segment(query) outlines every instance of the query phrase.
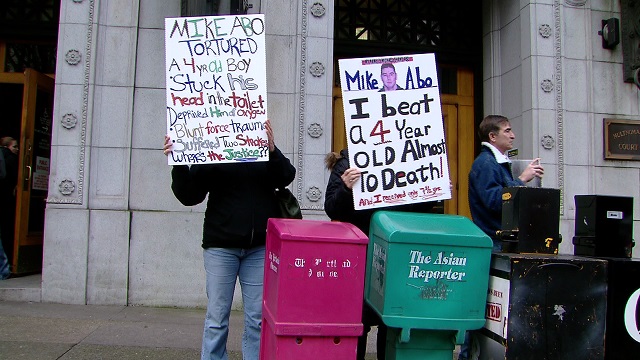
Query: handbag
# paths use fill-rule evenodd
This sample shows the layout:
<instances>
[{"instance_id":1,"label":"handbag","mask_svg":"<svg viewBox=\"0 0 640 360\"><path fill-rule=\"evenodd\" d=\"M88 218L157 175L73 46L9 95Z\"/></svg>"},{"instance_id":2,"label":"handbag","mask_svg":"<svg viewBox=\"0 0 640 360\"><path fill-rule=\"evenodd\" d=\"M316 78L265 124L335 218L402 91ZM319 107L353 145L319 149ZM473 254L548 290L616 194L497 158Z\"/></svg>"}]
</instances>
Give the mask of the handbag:
<instances>
[{"instance_id":1,"label":"handbag","mask_svg":"<svg viewBox=\"0 0 640 360\"><path fill-rule=\"evenodd\" d=\"M274 192L278 203L279 215L278 217L281 218L302 219L302 213L298 202L296 198L288 188L277 188Z\"/></svg>"}]
</instances>

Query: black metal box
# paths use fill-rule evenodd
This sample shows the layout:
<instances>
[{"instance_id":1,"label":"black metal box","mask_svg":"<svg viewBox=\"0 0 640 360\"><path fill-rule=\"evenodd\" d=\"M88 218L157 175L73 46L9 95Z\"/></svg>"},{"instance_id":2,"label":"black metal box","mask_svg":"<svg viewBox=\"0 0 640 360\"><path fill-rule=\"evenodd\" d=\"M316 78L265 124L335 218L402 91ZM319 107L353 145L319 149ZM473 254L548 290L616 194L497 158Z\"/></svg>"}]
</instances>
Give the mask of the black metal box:
<instances>
[{"instance_id":1,"label":"black metal box","mask_svg":"<svg viewBox=\"0 0 640 360\"><path fill-rule=\"evenodd\" d=\"M608 261L607 320L605 339L605 360L612 360L627 359L640 357L640 333L638 329L640 323L639 308L640 286L640 259L612 258L603 258Z\"/></svg>"},{"instance_id":2,"label":"black metal box","mask_svg":"<svg viewBox=\"0 0 640 360\"><path fill-rule=\"evenodd\" d=\"M569 359L592 360L604 359L605 325L607 302L607 261L601 259L563 255L493 253L487 301L485 326L473 334L472 348L479 352L479 359L534 360L565 360Z\"/></svg>"},{"instance_id":3,"label":"black metal box","mask_svg":"<svg viewBox=\"0 0 640 360\"><path fill-rule=\"evenodd\" d=\"M630 258L634 244L632 236L633 228L633 197L593 195L575 195L575 234L573 241L575 255L582 255L604 257L613 257Z\"/></svg>"},{"instance_id":4,"label":"black metal box","mask_svg":"<svg viewBox=\"0 0 640 360\"><path fill-rule=\"evenodd\" d=\"M557 254L561 236L559 232L560 216L560 189L544 188L516 187L505 187L502 194L502 228L498 234L502 241L502 251L510 253L534 253Z\"/></svg>"}]
</instances>

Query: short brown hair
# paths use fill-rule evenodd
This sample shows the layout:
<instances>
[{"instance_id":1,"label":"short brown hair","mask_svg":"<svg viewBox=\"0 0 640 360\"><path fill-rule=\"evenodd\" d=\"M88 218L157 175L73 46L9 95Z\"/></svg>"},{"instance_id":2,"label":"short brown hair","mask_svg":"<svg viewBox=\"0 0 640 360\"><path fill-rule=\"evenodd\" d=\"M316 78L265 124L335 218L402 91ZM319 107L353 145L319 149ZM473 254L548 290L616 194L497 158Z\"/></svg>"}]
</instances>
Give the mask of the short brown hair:
<instances>
[{"instance_id":1,"label":"short brown hair","mask_svg":"<svg viewBox=\"0 0 640 360\"><path fill-rule=\"evenodd\" d=\"M17 141L15 139L9 136L4 137L0 138L0 146L6 147L10 146L13 141Z\"/></svg>"},{"instance_id":2,"label":"short brown hair","mask_svg":"<svg viewBox=\"0 0 640 360\"><path fill-rule=\"evenodd\" d=\"M386 68L391 68L395 73L395 68L393 64L391 63L383 63L381 66L381 71Z\"/></svg>"},{"instance_id":3,"label":"short brown hair","mask_svg":"<svg viewBox=\"0 0 640 360\"><path fill-rule=\"evenodd\" d=\"M489 134L493 132L499 132L499 131L503 123L509 123L509 119L507 117L500 115L487 115L482 121L479 126L478 133L479 137L481 141L489 142Z\"/></svg>"}]
</instances>

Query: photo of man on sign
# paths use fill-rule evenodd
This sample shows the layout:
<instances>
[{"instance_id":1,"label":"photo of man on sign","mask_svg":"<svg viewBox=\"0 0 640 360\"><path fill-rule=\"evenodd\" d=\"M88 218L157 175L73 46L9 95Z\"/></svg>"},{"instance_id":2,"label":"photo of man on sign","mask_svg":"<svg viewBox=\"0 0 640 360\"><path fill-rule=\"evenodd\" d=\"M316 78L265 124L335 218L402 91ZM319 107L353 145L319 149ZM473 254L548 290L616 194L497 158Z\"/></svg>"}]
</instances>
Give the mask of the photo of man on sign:
<instances>
[{"instance_id":1,"label":"photo of man on sign","mask_svg":"<svg viewBox=\"0 0 640 360\"><path fill-rule=\"evenodd\" d=\"M379 92L400 90L404 90L397 84L397 76L395 68L393 64L389 63L383 63L381 66L381 78L383 85Z\"/></svg>"},{"instance_id":2,"label":"photo of man on sign","mask_svg":"<svg viewBox=\"0 0 640 360\"><path fill-rule=\"evenodd\" d=\"M339 67L344 108L349 160L350 165L360 171L353 187L355 210L448 199L451 197L449 170L435 59L434 54L417 54L392 57L345 59L339 60ZM381 84L373 76L379 69ZM396 69L404 69L401 74L396 74ZM405 81L397 84L399 78Z\"/></svg>"}]
</instances>

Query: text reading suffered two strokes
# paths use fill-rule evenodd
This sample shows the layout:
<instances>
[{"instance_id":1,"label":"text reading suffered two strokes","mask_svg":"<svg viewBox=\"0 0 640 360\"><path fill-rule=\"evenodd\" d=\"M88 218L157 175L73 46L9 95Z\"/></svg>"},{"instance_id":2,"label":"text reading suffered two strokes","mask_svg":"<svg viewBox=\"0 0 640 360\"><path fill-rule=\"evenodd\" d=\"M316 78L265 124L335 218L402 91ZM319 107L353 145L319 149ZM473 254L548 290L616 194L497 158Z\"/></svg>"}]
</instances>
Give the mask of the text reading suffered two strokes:
<instances>
[{"instance_id":1,"label":"text reading suffered two strokes","mask_svg":"<svg viewBox=\"0 0 640 360\"><path fill-rule=\"evenodd\" d=\"M206 149L217 149L223 146L228 147L246 146L255 147L264 147L268 146L268 140L258 136L254 138L241 134L237 134L234 139L229 136L216 136L213 140L209 139L204 139L201 137L195 137L191 139L178 139L174 141L175 147L173 151L180 153L187 152L200 151Z\"/></svg>"}]
</instances>

